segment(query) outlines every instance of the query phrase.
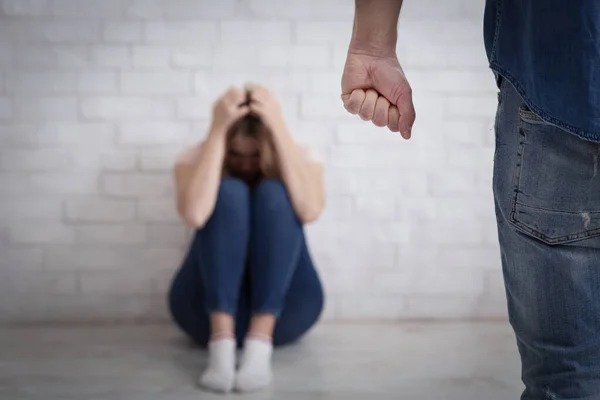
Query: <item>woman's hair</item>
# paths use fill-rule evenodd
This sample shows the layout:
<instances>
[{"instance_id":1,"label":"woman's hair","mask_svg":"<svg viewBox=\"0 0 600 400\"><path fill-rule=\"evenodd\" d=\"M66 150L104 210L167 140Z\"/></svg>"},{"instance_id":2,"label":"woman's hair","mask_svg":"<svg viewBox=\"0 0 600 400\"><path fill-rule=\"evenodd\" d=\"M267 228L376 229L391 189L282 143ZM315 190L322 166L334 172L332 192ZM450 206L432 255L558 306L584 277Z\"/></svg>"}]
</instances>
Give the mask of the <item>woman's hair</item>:
<instances>
[{"instance_id":1,"label":"woman's hair","mask_svg":"<svg viewBox=\"0 0 600 400\"><path fill-rule=\"evenodd\" d=\"M260 168L263 176L270 178L278 178L280 174L278 159L270 136L269 129L260 118L254 114L247 114L232 125L228 133L228 143L235 137L239 136L255 138L258 141L260 157Z\"/></svg>"}]
</instances>

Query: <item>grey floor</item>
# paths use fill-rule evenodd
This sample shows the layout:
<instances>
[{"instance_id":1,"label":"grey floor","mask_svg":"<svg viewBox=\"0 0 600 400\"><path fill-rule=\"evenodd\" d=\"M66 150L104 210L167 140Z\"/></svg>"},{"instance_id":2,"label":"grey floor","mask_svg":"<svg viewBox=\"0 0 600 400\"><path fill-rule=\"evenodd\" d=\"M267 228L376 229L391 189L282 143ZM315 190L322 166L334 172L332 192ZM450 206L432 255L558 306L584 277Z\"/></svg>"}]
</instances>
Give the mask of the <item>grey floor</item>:
<instances>
[{"instance_id":1,"label":"grey floor","mask_svg":"<svg viewBox=\"0 0 600 400\"><path fill-rule=\"evenodd\" d=\"M71 328L0 328L0 399L59 400L208 400L231 399L334 400L370 399L517 400L520 393L519 366L514 339L506 322L497 323L360 325L321 324L299 344L277 350L274 356L275 383L268 391L249 395L216 395L203 392L196 387L196 377L205 364L205 353L193 347L172 326L127 326Z\"/></svg>"}]
</instances>

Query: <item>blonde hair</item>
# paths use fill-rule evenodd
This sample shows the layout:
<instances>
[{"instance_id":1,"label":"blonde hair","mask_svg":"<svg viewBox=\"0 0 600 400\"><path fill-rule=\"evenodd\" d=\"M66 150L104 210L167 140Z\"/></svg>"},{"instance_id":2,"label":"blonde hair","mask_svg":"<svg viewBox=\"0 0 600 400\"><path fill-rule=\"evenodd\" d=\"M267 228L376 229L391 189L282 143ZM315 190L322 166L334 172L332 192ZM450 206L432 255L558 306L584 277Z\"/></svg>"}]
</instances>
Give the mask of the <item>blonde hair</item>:
<instances>
[{"instance_id":1,"label":"blonde hair","mask_svg":"<svg viewBox=\"0 0 600 400\"><path fill-rule=\"evenodd\" d=\"M260 157L260 167L262 175L267 178L280 178L280 171L278 158L270 136L269 129L259 117L253 114L247 114L232 125L228 133L228 143L234 138L239 136L255 138L258 142Z\"/></svg>"}]
</instances>

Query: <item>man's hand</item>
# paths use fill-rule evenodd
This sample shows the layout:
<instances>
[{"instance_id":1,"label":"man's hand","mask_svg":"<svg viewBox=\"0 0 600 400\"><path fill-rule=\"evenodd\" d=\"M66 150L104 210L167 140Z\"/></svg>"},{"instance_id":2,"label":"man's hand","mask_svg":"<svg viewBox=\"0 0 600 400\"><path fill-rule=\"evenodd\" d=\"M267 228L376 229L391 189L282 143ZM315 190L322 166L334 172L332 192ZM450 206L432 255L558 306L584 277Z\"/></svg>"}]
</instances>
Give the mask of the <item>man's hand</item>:
<instances>
[{"instance_id":1,"label":"man's hand","mask_svg":"<svg viewBox=\"0 0 600 400\"><path fill-rule=\"evenodd\" d=\"M412 99L412 90L407 80L395 54L383 55L372 55L367 52L356 50L351 47L348 54L342 78L342 99L346 110L353 114L357 114L364 120L371 121L377 126L381 127L386 126L393 132L400 132L405 139L409 139L416 115Z\"/></svg>"}]
</instances>

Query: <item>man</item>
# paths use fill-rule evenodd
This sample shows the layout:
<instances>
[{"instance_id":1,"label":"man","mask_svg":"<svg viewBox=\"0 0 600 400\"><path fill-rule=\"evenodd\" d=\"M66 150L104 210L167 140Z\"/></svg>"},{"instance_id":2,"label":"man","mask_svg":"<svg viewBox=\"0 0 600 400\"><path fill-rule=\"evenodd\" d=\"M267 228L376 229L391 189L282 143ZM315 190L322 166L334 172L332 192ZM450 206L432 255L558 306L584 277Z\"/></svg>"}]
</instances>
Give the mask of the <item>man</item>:
<instances>
[{"instance_id":1,"label":"man","mask_svg":"<svg viewBox=\"0 0 600 400\"><path fill-rule=\"evenodd\" d=\"M499 99L496 120L496 146L493 187L504 277L510 322L515 332L522 363L522 379L525 385L521 400L566 399L591 400L600 398L600 17L600 3L596 0L487 0L484 21L484 37L487 55L499 87ZM402 0L356 0L355 21L342 82L342 99L347 110L379 126L386 126L409 140L415 117L411 89L396 56L397 26Z\"/></svg>"}]
</instances>

